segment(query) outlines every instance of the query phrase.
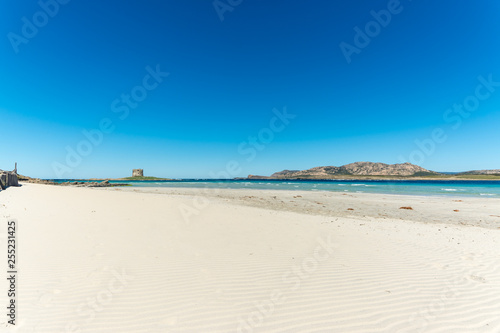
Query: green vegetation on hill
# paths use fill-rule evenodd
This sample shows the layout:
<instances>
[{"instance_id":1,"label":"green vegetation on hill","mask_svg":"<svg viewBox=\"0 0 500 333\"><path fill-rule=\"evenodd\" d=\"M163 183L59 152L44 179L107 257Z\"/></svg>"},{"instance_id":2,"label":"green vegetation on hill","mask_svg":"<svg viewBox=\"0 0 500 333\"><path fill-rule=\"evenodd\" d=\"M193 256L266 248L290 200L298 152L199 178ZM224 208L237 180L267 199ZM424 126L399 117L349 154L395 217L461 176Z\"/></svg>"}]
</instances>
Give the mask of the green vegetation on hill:
<instances>
[{"instance_id":1,"label":"green vegetation on hill","mask_svg":"<svg viewBox=\"0 0 500 333\"><path fill-rule=\"evenodd\" d=\"M439 175L433 172L423 171L417 171L419 172L415 172L412 176L409 177L429 177Z\"/></svg>"},{"instance_id":2,"label":"green vegetation on hill","mask_svg":"<svg viewBox=\"0 0 500 333\"><path fill-rule=\"evenodd\" d=\"M418 176L422 178L433 179L454 180L500 180L500 175L496 174L485 175L471 174L430 174L432 175L428 175Z\"/></svg>"},{"instance_id":3,"label":"green vegetation on hill","mask_svg":"<svg viewBox=\"0 0 500 333\"><path fill-rule=\"evenodd\" d=\"M500 180L500 174L462 174L454 176L461 179L465 179L484 180Z\"/></svg>"}]
</instances>

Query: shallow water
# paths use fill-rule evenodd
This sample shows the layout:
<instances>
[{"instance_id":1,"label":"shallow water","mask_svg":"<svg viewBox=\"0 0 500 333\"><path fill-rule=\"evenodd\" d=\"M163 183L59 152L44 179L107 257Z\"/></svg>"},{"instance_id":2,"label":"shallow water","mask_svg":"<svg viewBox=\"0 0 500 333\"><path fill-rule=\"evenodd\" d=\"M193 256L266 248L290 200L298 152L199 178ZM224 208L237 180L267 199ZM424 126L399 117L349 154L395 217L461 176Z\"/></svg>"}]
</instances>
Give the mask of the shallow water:
<instances>
[{"instance_id":1,"label":"shallow water","mask_svg":"<svg viewBox=\"0 0 500 333\"><path fill-rule=\"evenodd\" d=\"M404 180L400 181L390 180L366 180L362 181L358 180L224 180L202 179L185 179L187 180L145 181L109 181L112 183L125 183L139 187L215 188L246 189L300 190L307 191L326 191L343 192L366 193L381 193L390 194L413 195L464 196L492 198L500 198L500 181L474 181ZM53 180L57 182L74 181L69 179Z\"/></svg>"}]
</instances>

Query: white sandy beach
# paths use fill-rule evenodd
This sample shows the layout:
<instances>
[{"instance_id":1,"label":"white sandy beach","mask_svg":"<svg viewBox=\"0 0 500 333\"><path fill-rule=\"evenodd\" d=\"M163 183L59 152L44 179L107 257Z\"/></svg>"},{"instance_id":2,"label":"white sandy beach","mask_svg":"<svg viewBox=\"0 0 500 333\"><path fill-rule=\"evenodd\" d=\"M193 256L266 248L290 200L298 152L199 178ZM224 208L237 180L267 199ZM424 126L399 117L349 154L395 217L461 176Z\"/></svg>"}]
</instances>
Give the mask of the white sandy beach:
<instances>
[{"instance_id":1,"label":"white sandy beach","mask_svg":"<svg viewBox=\"0 0 500 333\"><path fill-rule=\"evenodd\" d=\"M203 191L193 189L117 188L95 189L30 184L0 192L1 243L6 244L6 220L14 219L18 222L19 268L17 325L12 332L356 332L500 332L500 199L411 197L374 194L343 195L339 193L249 190L222 190L204 201L195 195ZM3 281L0 300L5 304L7 284ZM6 317L2 316L0 327L6 327ZM403 206L411 206L413 210L398 209Z\"/></svg>"}]
</instances>

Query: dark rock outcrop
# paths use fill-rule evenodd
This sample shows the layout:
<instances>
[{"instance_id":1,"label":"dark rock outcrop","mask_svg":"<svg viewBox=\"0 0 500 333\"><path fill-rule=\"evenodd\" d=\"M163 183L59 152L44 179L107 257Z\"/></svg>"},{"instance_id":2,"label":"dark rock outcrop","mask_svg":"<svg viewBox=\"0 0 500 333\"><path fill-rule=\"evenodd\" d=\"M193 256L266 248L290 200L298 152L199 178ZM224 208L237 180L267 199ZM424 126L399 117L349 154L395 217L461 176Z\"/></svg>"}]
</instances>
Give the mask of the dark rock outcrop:
<instances>
[{"instance_id":1,"label":"dark rock outcrop","mask_svg":"<svg viewBox=\"0 0 500 333\"><path fill-rule=\"evenodd\" d=\"M100 182L96 181L89 182L87 181L80 181L56 182L49 180L28 177L26 176L20 176L20 180L29 183L49 185L69 186L82 187L107 187L124 186L128 186L128 184L116 183L110 183L108 179Z\"/></svg>"},{"instance_id":2,"label":"dark rock outcrop","mask_svg":"<svg viewBox=\"0 0 500 333\"><path fill-rule=\"evenodd\" d=\"M101 182L81 182L75 181L73 182L55 183L57 185L67 186L86 187L107 187L124 186L128 186L128 184L116 183L110 183L109 180L105 180Z\"/></svg>"}]
</instances>

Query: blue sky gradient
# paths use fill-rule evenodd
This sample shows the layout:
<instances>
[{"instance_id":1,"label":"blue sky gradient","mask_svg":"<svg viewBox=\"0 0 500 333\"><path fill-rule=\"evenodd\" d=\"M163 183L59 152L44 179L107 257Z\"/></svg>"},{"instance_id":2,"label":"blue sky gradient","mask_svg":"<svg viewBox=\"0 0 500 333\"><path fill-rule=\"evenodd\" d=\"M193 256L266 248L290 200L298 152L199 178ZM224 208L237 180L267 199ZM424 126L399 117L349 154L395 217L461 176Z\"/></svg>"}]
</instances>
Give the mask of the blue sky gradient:
<instances>
[{"instance_id":1,"label":"blue sky gradient","mask_svg":"<svg viewBox=\"0 0 500 333\"><path fill-rule=\"evenodd\" d=\"M180 178L207 178L231 169L230 176L265 175L285 169L302 169L325 165L340 165L356 161L395 163L408 161L436 171L457 171L500 167L499 143L500 139L500 2L489 0L479 2L414 0L410 1L279 1L219 0L215 9L213 1L64 1L48 0L25 2L6 0L0 4L0 52L2 59L0 66L0 169L11 169L17 160L21 174L44 178L120 177L129 175L132 168L144 168L146 175ZM113 128L93 143L82 132L96 130L104 119ZM68 164L68 147L78 153L78 147L87 147L83 140L90 144L91 152ZM133 107L122 101L122 95L130 95L134 90L148 95ZM282 127L279 119L271 123L285 109L291 116ZM358 50L346 58L341 46L343 42ZM150 74L158 69L168 75L156 80ZM436 141L432 134L437 128L446 139ZM454 104L462 105L473 111L453 111ZM128 115L123 118L117 107L128 107ZM28 20L38 31L34 33L24 26ZM147 84L156 88L145 90L143 82L148 74ZM374 16L385 18L383 25ZM359 29L365 36L355 37Z\"/></svg>"}]
</instances>

